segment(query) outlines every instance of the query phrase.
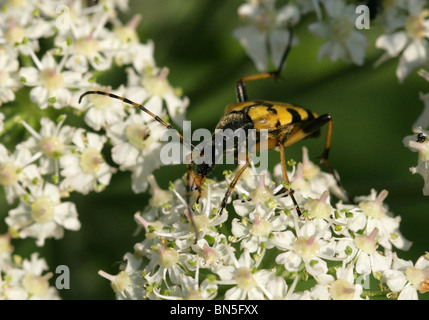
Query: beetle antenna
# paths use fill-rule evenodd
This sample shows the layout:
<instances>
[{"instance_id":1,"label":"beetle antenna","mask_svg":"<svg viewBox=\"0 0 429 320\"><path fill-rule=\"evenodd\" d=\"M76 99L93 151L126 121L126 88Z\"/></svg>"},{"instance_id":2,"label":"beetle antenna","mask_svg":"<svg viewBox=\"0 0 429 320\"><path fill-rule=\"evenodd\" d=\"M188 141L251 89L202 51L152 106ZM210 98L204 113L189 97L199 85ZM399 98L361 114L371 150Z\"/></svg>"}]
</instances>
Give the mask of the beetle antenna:
<instances>
[{"instance_id":1,"label":"beetle antenna","mask_svg":"<svg viewBox=\"0 0 429 320\"><path fill-rule=\"evenodd\" d=\"M285 50L280 61L280 65L278 66L277 70L274 71L273 74L274 77L280 77L281 72L283 68L287 58L291 50L294 36L293 29L290 23L289 23L287 28L289 32L289 37L287 45Z\"/></svg>"},{"instance_id":2,"label":"beetle antenna","mask_svg":"<svg viewBox=\"0 0 429 320\"><path fill-rule=\"evenodd\" d=\"M99 91L86 91L86 92L82 94L79 98L79 103L81 103L82 99L87 95L94 94L107 96L116 99L123 101L123 102L138 108L152 117L167 129L176 134L181 140L184 143L193 148L195 148L195 147L191 142L184 138L185 137L181 134L174 128L170 124L166 122L146 108L143 105L130 100L129 99L109 92Z\"/></svg>"},{"instance_id":3,"label":"beetle antenna","mask_svg":"<svg viewBox=\"0 0 429 320\"><path fill-rule=\"evenodd\" d=\"M281 78L281 72L284 66L286 59L290 52L292 47L293 37L293 30L291 24L292 23L288 23L289 39L286 47L283 53L280 64L276 70L269 72L265 72L244 77L239 79L236 83L236 96L238 102L244 102L248 100L246 87L244 83L258 80L272 78L276 79Z\"/></svg>"}]
</instances>

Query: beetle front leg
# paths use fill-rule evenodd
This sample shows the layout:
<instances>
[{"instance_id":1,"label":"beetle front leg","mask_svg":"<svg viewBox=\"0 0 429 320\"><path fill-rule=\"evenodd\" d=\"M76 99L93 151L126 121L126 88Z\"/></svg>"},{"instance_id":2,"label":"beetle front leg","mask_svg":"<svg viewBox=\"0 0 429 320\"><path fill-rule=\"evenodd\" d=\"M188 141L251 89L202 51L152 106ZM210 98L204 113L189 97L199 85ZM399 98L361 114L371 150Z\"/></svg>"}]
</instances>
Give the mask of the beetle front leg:
<instances>
[{"instance_id":1,"label":"beetle front leg","mask_svg":"<svg viewBox=\"0 0 429 320\"><path fill-rule=\"evenodd\" d=\"M246 163L242 166L233 180L229 186L227 191L221 203L221 206L219 215L222 215L223 210L226 208L227 202L231 193L243 172L244 172L249 165L250 163L250 159L247 154L246 157Z\"/></svg>"}]
</instances>

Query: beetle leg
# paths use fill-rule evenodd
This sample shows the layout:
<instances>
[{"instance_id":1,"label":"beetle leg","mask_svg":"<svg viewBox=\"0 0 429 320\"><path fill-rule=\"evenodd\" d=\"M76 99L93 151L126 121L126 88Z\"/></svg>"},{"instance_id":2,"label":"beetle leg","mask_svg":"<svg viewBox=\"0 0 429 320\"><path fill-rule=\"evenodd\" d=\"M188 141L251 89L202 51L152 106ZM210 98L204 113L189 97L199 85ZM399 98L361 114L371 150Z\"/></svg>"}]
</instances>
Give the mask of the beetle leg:
<instances>
[{"instance_id":1,"label":"beetle leg","mask_svg":"<svg viewBox=\"0 0 429 320\"><path fill-rule=\"evenodd\" d=\"M286 164L285 157L284 146L280 143L279 142L278 146L280 153L281 164L283 177L284 181L289 184L291 182L290 181L287 174ZM301 216L302 214L298 204L293 194L293 190L290 188L286 189L284 188L283 187L282 192L286 191L288 193L292 200L298 214L298 216Z\"/></svg>"},{"instance_id":2,"label":"beetle leg","mask_svg":"<svg viewBox=\"0 0 429 320\"><path fill-rule=\"evenodd\" d=\"M238 80L236 84L236 94L238 102L243 102L248 100L246 87L245 86L245 82L247 82L264 79L273 78L279 78L287 57L291 49L292 45L293 35L293 31L291 27L288 27L289 35L288 43L284 52L281 59L280 64L276 70L271 72L265 72L257 74L244 77Z\"/></svg>"},{"instance_id":3,"label":"beetle leg","mask_svg":"<svg viewBox=\"0 0 429 320\"><path fill-rule=\"evenodd\" d=\"M331 117L329 115L329 120L328 124L327 133L326 137L324 150L319 158L320 158L320 163L324 163L329 171L335 179L336 183L339 188L344 194L347 199L348 202L351 202L351 197L347 191L344 188L336 171L334 170L333 169L328 160L328 157L331 145L332 137L333 125L333 121Z\"/></svg>"},{"instance_id":4,"label":"beetle leg","mask_svg":"<svg viewBox=\"0 0 429 320\"><path fill-rule=\"evenodd\" d=\"M221 215L227 204L228 199L231 193L239 179L242 174L250 164L250 159L247 154L246 157L246 162L240 169L236 175L233 180L230 184L226 193L221 203L221 207L219 215Z\"/></svg>"},{"instance_id":5,"label":"beetle leg","mask_svg":"<svg viewBox=\"0 0 429 320\"><path fill-rule=\"evenodd\" d=\"M191 164L187 164L186 167L187 167L186 176L186 198L187 206L190 207L190 201L192 186L192 166Z\"/></svg>"},{"instance_id":6,"label":"beetle leg","mask_svg":"<svg viewBox=\"0 0 429 320\"><path fill-rule=\"evenodd\" d=\"M325 147L320 157L320 163L324 163L329 171L333 176L335 180L337 185L342 191L346 197L349 202L351 198L347 191L344 188L337 174L333 169L328 160L328 157L331 145L333 128L333 121L332 117L328 114L324 114L311 121L305 126L296 133L293 138L297 138L302 139L313 134L319 130L323 125L328 124L327 133L325 143ZM288 139L288 142L292 140L293 139Z\"/></svg>"},{"instance_id":7,"label":"beetle leg","mask_svg":"<svg viewBox=\"0 0 429 320\"><path fill-rule=\"evenodd\" d=\"M199 232L193 218L194 216L192 208L190 204L190 202L192 187L193 182L192 175L193 171L192 170L192 164L187 164L186 167L187 167L186 180L186 203L187 207L185 212L185 216L190 223L192 224L192 229L193 227L197 240L199 237Z\"/></svg>"}]
</instances>

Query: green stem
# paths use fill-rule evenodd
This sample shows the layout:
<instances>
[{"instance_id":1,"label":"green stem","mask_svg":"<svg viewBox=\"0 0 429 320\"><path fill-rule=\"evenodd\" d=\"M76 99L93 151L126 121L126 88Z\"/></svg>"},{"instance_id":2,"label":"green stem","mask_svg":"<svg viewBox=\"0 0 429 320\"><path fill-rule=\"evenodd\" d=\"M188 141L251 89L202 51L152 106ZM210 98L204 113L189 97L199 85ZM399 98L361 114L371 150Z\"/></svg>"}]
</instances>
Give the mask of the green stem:
<instances>
[{"instance_id":1,"label":"green stem","mask_svg":"<svg viewBox=\"0 0 429 320\"><path fill-rule=\"evenodd\" d=\"M1 137L7 132L11 130L16 124L20 123L21 119L22 118L18 115L7 120L4 124L3 130L0 133L0 137Z\"/></svg>"},{"instance_id":2,"label":"green stem","mask_svg":"<svg viewBox=\"0 0 429 320\"><path fill-rule=\"evenodd\" d=\"M392 291L383 289L380 289L380 291L370 290L364 290L361 295L362 298L366 298L367 297L371 298L378 297L384 297L389 299L393 299L395 297L388 297L389 294L393 293Z\"/></svg>"},{"instance_id":3,"label":"green stem","mask_svg":"<svg viewBox=\"0 0 429 320\"><path fill-rule=\"evenodd\" d=\"M27 55L25 55L21 54L20 56L21 66L24 67L29 67L34 66L33 60L32 60L31 56Z\"/></svg>"}]
</instances>

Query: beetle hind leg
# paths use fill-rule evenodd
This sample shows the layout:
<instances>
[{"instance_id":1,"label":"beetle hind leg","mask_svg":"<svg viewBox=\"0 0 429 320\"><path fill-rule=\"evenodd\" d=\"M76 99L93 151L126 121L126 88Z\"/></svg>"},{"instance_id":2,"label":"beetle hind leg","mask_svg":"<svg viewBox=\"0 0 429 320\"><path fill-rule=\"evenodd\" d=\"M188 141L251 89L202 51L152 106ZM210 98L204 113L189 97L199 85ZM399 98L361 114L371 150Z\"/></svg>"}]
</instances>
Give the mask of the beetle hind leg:
<instances>
[{"instance_id":1,"label":"beetle hind leg","mask_svg":"<svg viewBox=\"0 0 429 320\"><path fill-rule=\"evenodd\" d=\"M284 148L283 144L279 143L278 146L280 153L282 172L284 181L289 184L291 182L290 181L287 174L286 164ZM293 194L294 191L290 188L282 188L278 194L280 194L286 192L290 196L293 203L298 214L298 216L302 216L302 213L296 200Z\"/></svg>"},{"instance_id":2,"label":"beetle hind leg","mask_svg":"<svg viewBox=\"0 0 429 320\"><path fill-rule=\"evenodd\" d=\"M306 134L310 136L318 132L323 125L328 124L327 132L324 149L322 153L318 158L320 159L320 163L323 163L327 168L334 178L338 187L350 203L351 198L348 192L344 188L340 180L338 175L334 169L333 169L328 160L329 153L331 146L333 127L333 119L329 114L325 114L318 117L312 121L307 124L302 130Z\"/></svg>"},{"instance_id":3,"label":"beetle hind leg","mask_svg":"<svg viewBox=\"0 0 429 320\"><path fill-rule=\"evenodd\" d=\"M281 58L280 63L276 70L269 72L264 72L257 74L246 76L238 80L236 84L236 96L238 102L243 102L248 100L246 87L245 86L246 82L254 81L264 79L272 78L276 79L280 77L283 68L286 60L291 50L294 35L291 25L288 25L289 39L286 47Z\"/></svg>"},{"instance_id":4,"label":"beetle hind leg","mask_svg":"<svg viewBox=\"0 0 429 320\"><path fill-rule=\"evenodd\" d=\"M228 187L228 189L221 203L220 211L219 215L222 215L224 209L226 208L227 202L234 188L240 177L249 165L250 163L250 159L248 155L246 155L246 162L240 169L236 175L233 180Z\"/></svg>"}]
</instances>

